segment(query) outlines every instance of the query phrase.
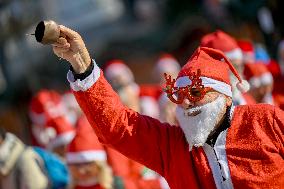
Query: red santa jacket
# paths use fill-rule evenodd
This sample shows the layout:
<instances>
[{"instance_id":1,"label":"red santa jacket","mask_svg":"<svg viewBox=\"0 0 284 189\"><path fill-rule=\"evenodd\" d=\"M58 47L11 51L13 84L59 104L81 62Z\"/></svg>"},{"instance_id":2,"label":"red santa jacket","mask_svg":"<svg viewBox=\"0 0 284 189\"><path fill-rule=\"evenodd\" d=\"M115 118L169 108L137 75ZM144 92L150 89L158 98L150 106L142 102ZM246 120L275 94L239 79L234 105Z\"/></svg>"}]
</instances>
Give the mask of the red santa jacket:
<instances>
[{"instance_id":1,"label":"red santa jacket","mask_svg":"<svg viewBox=\"0 0 284 189\"><path fill-rule=\"evenodd\" d=\"M171 189L202 188L284 188L284 150L283 146L284 142L284 113L279 109L270 105L248 105L236 107L232 115L231 126L225 131L220 134L214 147L205 144L204 147L194 148L190 151L183 132L180 127L173 127L167 124L146 116L141 115L123 106L118 97L96 66L92 74L82 81L76 80L75 82L70 71L68 75L70 83L77 100L101 142L116 149L125 155L145 165L165 177Z\"/></svg>"}]
</instances>

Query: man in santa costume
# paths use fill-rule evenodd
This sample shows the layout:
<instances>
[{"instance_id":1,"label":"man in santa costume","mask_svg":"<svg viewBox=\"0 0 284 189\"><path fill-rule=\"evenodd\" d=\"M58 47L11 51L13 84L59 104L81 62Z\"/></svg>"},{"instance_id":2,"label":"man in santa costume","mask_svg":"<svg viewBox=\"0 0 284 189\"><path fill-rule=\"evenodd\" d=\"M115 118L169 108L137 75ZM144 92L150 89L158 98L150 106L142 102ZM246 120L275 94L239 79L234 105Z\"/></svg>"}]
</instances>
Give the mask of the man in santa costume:
<instances>
[{"instance_id":1,"label":"man in santa costume","mask_svg":"<svg viewBox=\"0 0 284 189\"><path fill-rule=\"evenodd\" d=\"M245 78L247 79L250 85L250 88L249 93L253 96L257 103L265 103L273 105L276 105L272 95L273 85L273 79L272 75L269 71L265 64L261 62L257 62L253 64L245 64L244 73Z\"/></svg>"},{"instance_id":2,"label":"man in santa costume","mask_svg":"<svg viewBox=\"0 0 284 189\"><path fill-rule=\"evenodd\" d=\"M105 151L103 147L99 142L93 130L84 116L83 116L78 119L77 127L77 131L74 138L67 148L66 160L72 177L72 181L75 189L112 189L113 183L113 179L111 170L107 163L107 156Z\"/></svg>"},{"instance_id":3,"label":"man in santa costume","mask_svg":"<svg viewBox=\"0 0 284 189\"><path fill-rule=\"evenodd\" d=\"M166 123L162 123L155 119L140 114L122 105L117 95L106 81L103 74L95 62L91 59L82 39L78 33L60 25L60 31L68 37L60 38L52 48L56 55L69 61L72 67L67 77L77 100L101 142L116 149L125 155L143 164L164 176L172 189L197 188L284 188L284 146L284 112L273 106L264 104L237 106L232 106L232 94L229 76L230 71L239 79L238 88L244 90L245 88L239 75L232 65L222 52L214 49L203 47L197 49L187 63L181 70L176 81L167 76L167 88L168 97L174 102L179 104L176 112L180 127L173 127Z\"/></svg>"},{"instance_id":4,"label":"man in santa costume","mask_svg":"<svg viewBox=\"0 0 284 189\"><path fill-rule=\"evenodd\" d=\"M238 72L240 74L241 78L243 78L243 74L245 57L246 57L242 52L242 51L238 45L236 40L233 37L226 33L220 30L218 30L214 32L206 35L201 39L201 46L217 49L222 51L231 62ZM236 84L238 81L236 77L232 74L230 76L230 80L232 84L233 103L236 105L254 104L256 103L252 96L250 94L246 93L242 93L237 89Z\"/></svg>"}]
</instances>

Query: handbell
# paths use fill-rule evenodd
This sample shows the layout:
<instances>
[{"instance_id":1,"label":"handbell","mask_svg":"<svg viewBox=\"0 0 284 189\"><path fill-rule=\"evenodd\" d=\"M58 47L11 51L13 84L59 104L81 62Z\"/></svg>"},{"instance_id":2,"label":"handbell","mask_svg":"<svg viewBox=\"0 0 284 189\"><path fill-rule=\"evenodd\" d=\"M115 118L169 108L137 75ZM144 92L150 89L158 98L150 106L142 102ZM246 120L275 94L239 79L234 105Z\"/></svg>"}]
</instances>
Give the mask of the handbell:
<instances>
[{"instance_id":1,"label":"handbell","mask_svg":"<svg viewBox=\"0 0 284 189\"><path fill-rule=\"evenodd\" d=\"M36 26L35 35L37 41L43 44L52 44L56 42L59 39L60 35L60 29L59 25L55 22L51 20L47 20L49 21L42 21Z\"/></svg>"}]
</instances>

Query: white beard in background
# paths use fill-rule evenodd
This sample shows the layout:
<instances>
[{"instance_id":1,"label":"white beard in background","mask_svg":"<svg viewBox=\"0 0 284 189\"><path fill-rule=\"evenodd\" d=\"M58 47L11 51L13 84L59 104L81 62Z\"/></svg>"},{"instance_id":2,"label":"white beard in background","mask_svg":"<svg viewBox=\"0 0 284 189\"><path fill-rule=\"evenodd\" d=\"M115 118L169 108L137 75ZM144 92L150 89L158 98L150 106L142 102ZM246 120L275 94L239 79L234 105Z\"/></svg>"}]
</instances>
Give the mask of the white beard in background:
<instances>
[{"instance_id":1,"label":"white beard in background","mask_svg":"<svg viewBox=\"0 0 284 189\"><path fill-rule=\"evenodd\" d=\"M176 110L176 116L182 129L189 144L189 150L191 151L193 146L198 147L203 146L207 139L210 133L214 130L217 123L221 120L222 116L225 112L226 104L226 100L224 96L222 95L212 102L204 105L185 110L182 107L178 106ZM188 113L193 113L196 111L201 111L201 113L195 116L188 116Z\"/></svg>"}]
</instances>

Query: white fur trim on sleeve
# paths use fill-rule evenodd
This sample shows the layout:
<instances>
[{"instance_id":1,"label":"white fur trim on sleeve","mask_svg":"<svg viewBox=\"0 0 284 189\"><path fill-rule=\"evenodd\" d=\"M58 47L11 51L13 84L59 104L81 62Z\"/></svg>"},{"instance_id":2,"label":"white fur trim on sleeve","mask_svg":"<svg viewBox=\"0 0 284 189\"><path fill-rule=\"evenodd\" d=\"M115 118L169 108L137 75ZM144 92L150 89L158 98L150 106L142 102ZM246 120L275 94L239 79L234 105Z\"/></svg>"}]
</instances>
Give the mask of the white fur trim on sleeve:
<instances>
[{"instance_id":1,"label":"white fur trim on sleeve","mask_svg":"<svg viewBox=\"0 0 284 189\"><path fill-rule=\"evenodd\" d=\"M100 69L97 65L95 61L96 60L93 60L94 66L94 68L92 72L88 77L81 81L82 80L78 80L80 79L75 80L72 71L69 70L67 74L67 78L70 84L71 89L77 92L78 91L85 91L92 87L95 82L99 79L100 75Z\"/></svg>"},{"instance_id":2,"label":"white fur trim on sleeve","mask_svg":"<svg viewBox=\"0 0 284 189\"><path fill-rule=\"evenodd\" d=\"M231 86L225 83L211 78L205 77L200 77L202 80L202 84L206 87L210 87L217 91L230 97L232 97L232 93ZM176 86L179 87L184 87L191 84L191 80L186 76L184 76L179 78L178 78L176 82Z\"/></svg>"}]
</instances>

